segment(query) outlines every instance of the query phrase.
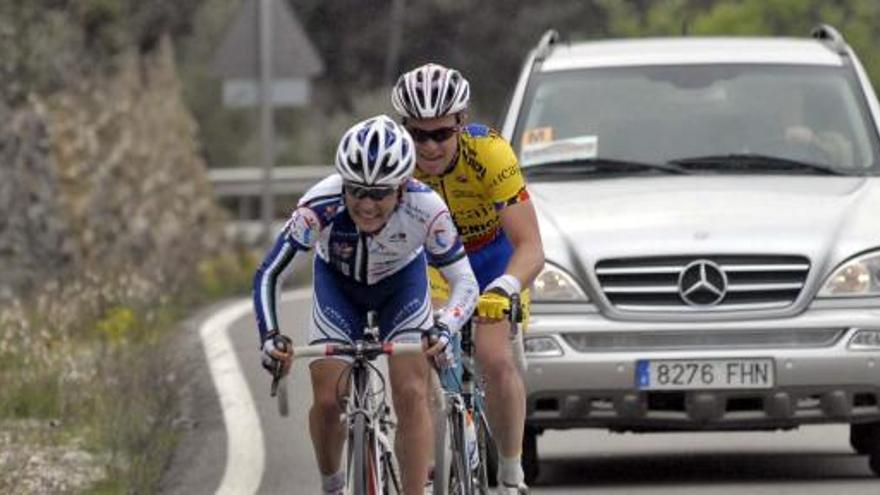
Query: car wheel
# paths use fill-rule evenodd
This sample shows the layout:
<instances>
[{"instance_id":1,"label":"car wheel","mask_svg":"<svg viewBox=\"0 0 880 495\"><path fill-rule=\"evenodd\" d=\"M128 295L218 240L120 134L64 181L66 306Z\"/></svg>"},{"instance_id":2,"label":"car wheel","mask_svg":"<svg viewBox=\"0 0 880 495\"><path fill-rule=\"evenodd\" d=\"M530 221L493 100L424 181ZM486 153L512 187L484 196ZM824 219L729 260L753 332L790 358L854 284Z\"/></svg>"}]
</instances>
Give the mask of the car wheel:
<instances>
[{"instance_id":1,"label":"car wheel","mask_svg":"<svg viewBox=\"0 0 880 495\"><path fill-rule=\"evenodd\" d=\"M522 463L523 467L525 480L527 484L533 484L539 475L539 461L537 449L537 431L533 428L526 426L523 437Z\"/></svg>"},{"instance_id":2,"label":"car wheel","mask_svg":"<svg viewBox=\"0 0 880 495\"><path fill-rule=\"evenodd\" d=\"M871 453L876 447L880 448L880 423L863 423L859 424L850 424L850 444L855 451L861 455L866 455Z\"/></svg>"}]
</instances>

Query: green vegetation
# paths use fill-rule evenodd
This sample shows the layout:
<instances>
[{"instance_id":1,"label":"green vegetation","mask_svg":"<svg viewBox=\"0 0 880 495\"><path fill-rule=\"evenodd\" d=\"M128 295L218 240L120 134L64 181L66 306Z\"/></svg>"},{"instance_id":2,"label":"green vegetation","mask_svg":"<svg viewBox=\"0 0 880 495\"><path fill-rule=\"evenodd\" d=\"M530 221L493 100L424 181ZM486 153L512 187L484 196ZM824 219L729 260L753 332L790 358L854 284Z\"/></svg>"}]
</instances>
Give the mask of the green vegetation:
<instances>
[{"instance_id":1,"label":"green vegetation","mask_svg":"<svg viewBox=\"0 0 880 495\"><path fill-rule=\"evenodd\" d=\"M459 68L472 83L472 119L496 125L509 98L524 57L548 28L558 29L565 39L600 39L618 37L696 35L775 35L805 37L818 22L830 23L840 30L858 53L873 81L880 80L880 55L874 48L880 41L880 3L870 0L535 0L406 0L401 35L402 43L395 74L432 60ZM325 62L326 73L313 83L313 102L306 108L277 110L277 145L280 165L330 163L342 127L377 112L391 112L385 71L391 34L391 1L365 3L360 0L287 0ZM255 110L225 110L220 103L220 80L208 70L214 52L241 0L216 0L203 5L192 24L192 35L182 40L179 58L185 81L187 100L200 122L200 135L210 167L246 166L258 163Z\"/></svg>"},{"instance_id":2,"label":"green vegetation","mask_svg":"<svg viewBox=\"0 0 880 495\"><path fill-rule=\"evenodd\" d=\"M99 316L63 329L43 327L55 321L53 317L17 319L15 325L0 325L0 333L25 337L21 330L25 329L30 337L0 347L0 422L38 420L43 427L22 442L36 445L78 445L103 460L106 477L88 493L150 493L154 491L175 446L178 433L174 421L180 413L178 405L182 379L175 370L181 369L180 357L176 352L178 322L198 306L220 298L244 294L250 285L256 258L246 250L221 254L202 261L191 284L157 300L135 300L115 291L111 282L105 285L109 292L97 290L89 294L79 294L78 303L97 299L106 309ZM20 316L55 310L43 306L21 311ZM38 350L49 344L52 353L44 354Z\"/></svg>"},{"instance_id":3,"label":"green vegetation","mask_svg":"<svg viewBox=\"0 0 880 495\"><path fill-rule=\"evenodd\" d=\"M74 446L93 454L107 476L89 489L94 493L152 492L174 447L181 377L172 372L179 366L174 339L178 323L200 304L248 291L257 258L250 252L233 249L197 263L155 274L135 259L118 260L117 267L74 266L55 282L33 290L26 300L1 301L0 319L0 434L8 427L17 432L11 440L29 446ZM431 60L461 69L473 84L472 119L496 124L525 56L546 29L555 28L570 40L655 35L736 35L755 34L804 36L820 21L836 26L859 54L872 80L880 79L880 3L870 0L491 0L406 0L401 51L395 74ZM170 36L175 42L186 101L199 124L202 153L211 166L239 166L257 163L256 111L223 109L219 80L209 69L212 56L242 0L5 0L0 3L0 112L29 104L34 95L48 96L118 70L121 55L150 57L162 37ZM276 111L279 165L330 163L340 133L354 121L379 112L391 112L385 68L390 37L392 2L288 0L325 61L326 73L313 83L313 100L309 107ZM0 492L12 491L4 482L2 469L20 469L20 464L0 466ZM109 147L114 139L104 137L96 145Z\"/></svg>"},{"instance_id":4,"label":"green vegetation","mask_svg":"<svg viewBox=\"0 0 880 495\"><path fill-rule=\"evenodd\" d=\"M190 31L195 12L207 0L151 0L147 2L139 0L4 0L0 6L0 101L14 104L25 100L30 93L49 94L62 88L76 85L80 79L102 72L111 71L115 68L116 56L133 47L142 55L154 50L163 35L181 37Z\"/></svg>"}]
</instances>

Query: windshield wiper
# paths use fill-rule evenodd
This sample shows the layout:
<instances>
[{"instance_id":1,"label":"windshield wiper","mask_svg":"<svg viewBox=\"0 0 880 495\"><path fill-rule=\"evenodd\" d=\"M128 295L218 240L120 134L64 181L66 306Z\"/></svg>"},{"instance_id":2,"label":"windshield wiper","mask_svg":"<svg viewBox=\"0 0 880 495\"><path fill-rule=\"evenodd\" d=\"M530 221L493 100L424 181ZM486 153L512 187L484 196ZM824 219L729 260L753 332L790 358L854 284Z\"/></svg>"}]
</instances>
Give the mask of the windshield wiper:
<instances>
[{"instance_id":1,"label":"windshield wiper","mask_svg":"<svg viewBox=\"0 0 880 495\"><path fill-rule=\"evenodd\" d=\"M675 164L642 162L630 160L603 158L592 158L576 160L541 163L524 167L524 172L530 175L607 174L620 174L646 172L651 172L655 171L676 174L687 174L691 173Z\"/></svg>"},{"instance_id":2,"label":"windshield wiper","mask_svg":"<svg viewBox=\"0 0 880 495\"><path fill-rule=\"evenodd\" d=\"M727 169L745 171L774 171L811 172L816 174L837 175L855 175L851 172L819 164L789 158L767 155L747 153L743 154L707 155L670 160L666 163L689 169Z\"/></svg>"}]
</instances>

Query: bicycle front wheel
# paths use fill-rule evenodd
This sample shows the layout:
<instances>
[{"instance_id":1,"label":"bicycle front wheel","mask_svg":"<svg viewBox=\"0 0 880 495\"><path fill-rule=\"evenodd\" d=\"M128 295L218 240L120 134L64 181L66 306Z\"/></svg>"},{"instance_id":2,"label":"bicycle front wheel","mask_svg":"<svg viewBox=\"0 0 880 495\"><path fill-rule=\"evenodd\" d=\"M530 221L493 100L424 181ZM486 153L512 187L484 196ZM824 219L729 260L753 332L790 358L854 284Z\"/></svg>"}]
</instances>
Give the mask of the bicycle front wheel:
<instances>
[{"instance_id":1,"label":"bicycle front wheel","mask_svg":"<svg viewBox=\"0 0 880 495\"><path fill-rule=\"evenodd\" d=\"M348 444L348 455L349 465L348 480L349 492L353 495L374 495L378 493L376 487L377 478L375 470L376 466L372 456L370 433L366 425L366 418L359 413L354 419L354 423L349 435Z\"/></svg>"},{"instance_id":2,"label":"bicycle front wheel","mask_svg":"<svg viewBox=\"0 0 880 495\"><path fill-rule=\"evenodd\" d=\"M448 493L451 495L471 495L475 493L474 488L474 481L469 460L468 444L466 438L465 423L466 419L464 411L454 411L450 416L450 448L451 452L450 459L450 467L449 488Z\"/></svg>"},{"instance_id":3,"label":"bicycle front wheel","mask_svg":"<svg viewBox=\"0 0 880 495\"><path fill-rule=\"evenodd\" d=\"M493 479L495 475L494 463L498 462L494 444L491 437L484 414L479 414L474 417L477 436L477 445L479 453L480 463L476 468L474 474L474 480L476 492L482 495L489 495L489 487L494 484Z\"/></svg>"}]
</instances>

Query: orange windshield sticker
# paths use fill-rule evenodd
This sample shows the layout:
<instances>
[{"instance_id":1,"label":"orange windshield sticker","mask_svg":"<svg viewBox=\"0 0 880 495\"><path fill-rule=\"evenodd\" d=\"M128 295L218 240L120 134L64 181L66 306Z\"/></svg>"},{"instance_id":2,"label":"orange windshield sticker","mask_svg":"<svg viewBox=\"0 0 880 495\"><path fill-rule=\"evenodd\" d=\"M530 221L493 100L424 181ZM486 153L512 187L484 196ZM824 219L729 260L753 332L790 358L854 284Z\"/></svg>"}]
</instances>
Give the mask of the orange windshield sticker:
<instances>
[{"instance_id":1,"label":"orange windshield sticker","mask_svg":"<svg viewBox=\"0 0 880 495\"><path fill-rule=\"evenodd\" d=\"M553 127L540 127L538 128L531 129L525 132L522 139L522 145L527 146L538 143L545 143L553 140Z\"/></svg>"}]
</instances>

